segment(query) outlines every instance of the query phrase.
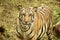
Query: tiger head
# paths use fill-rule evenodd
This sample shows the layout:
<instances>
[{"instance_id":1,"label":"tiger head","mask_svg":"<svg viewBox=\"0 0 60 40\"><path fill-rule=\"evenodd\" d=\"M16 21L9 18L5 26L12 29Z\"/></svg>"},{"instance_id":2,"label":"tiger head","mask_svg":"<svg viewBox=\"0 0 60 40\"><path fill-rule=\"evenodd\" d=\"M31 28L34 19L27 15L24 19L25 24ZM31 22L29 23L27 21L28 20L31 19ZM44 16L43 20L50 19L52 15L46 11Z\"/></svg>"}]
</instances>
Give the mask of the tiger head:
<instances>
[{"instance_id":1,"label":"tiger head","mask_svg":"<svg viewBox=\"0 0 60 40\"><path fill-rule=\"evenodd\" d=\"M32 8L23 8L23 9L21 9L19 14L19 25L20 25L22 31L24 30L24 31L27 31L31 26L34 21L34 12ZM24 29L25 29L25 30Z\"/></svg>"}]
</instances>

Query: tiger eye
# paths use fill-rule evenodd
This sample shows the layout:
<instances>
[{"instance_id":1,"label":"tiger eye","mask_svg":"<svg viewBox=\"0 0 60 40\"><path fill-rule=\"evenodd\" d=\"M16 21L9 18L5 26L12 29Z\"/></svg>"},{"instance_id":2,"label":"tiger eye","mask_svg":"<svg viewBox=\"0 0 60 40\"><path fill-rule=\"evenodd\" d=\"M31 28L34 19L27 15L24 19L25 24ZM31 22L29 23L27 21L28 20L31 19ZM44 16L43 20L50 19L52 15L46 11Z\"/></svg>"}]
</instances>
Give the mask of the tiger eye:
<instances>
[{"instance_id":1,"label":"tiger eye","mask_svg":"<svg viewBox=\"0 0 60 40\"><path fill-rule=\"evenodd\" d=\"M32 16L34 14L29 14L29 16Z\"/></svg>"},{"instance_id":2,"label":"tiger eye","mask_svg":"<svg viewBox=\"0 0 60 40\"><path fill-rule=\"evenodd\" d=\"M33 12L30 12L29 16L33 16Z\"/></svg>"},{"instance_id":3,"label":"tiger eye","mask_svg":"<svg viewBox=\"0 0 60 40\"><path fill-rule=\"evenodd\" d=\"M21 14L23 16L27 16L25 14Z\"/></svg>"}]
</instances>

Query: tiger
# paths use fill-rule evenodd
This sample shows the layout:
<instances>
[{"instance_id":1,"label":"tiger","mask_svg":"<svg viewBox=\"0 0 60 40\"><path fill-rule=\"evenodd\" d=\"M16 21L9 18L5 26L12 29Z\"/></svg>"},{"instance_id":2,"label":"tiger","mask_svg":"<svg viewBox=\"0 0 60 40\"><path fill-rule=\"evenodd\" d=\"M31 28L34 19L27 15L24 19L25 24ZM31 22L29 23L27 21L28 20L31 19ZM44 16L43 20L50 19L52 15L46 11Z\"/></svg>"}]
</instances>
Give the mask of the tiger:
<instances>
[{"instance_id":1,"label":"tiger","mask_svg":"<svg viewBox=\"0 0 60 40\"><path fill-rule=\"evenodd\" d=\"M52 30L53 22L53 10L49 7L46 5L42 5L39 7L30 7L20 8L18 16L18 27L16 29L17 33L17 37L21 40L41 40L41 39L44 35L46 33L48 37L48 40L52 40L52 38L50 37L52 33L51 30Z\"/></svg>"}]
</instances>

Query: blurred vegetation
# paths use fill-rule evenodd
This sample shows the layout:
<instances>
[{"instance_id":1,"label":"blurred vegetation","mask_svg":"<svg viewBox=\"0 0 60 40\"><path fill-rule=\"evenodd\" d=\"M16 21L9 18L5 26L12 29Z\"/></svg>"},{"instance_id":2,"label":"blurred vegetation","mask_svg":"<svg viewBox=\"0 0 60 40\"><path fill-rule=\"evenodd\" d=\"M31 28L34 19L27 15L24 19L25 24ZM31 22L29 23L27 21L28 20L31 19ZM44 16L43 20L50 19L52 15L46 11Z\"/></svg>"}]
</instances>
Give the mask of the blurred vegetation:
<instances>
[{"instance_id":1,"label":"blurred vegetation","mask_svg":"<svg viewBox=\"0 0 60 40\"><path fill-rule=\"evenodd\" d=\"M45 4L51 7L51 8L53 8L53 13L54 13L54 24L55 24L60 21L60 8L59 8L60 7L60 0L0 0L0 28L2 26L3 28L5 28L5 33L4 34L0 34L1 35L3 36L0 38L0 40L19 40L15 37L15 30L17 26L17 17L18 17L18 10L17 10L18 5L21 5L22 7L30 7L31 5L32 7L39 7L42 3ZM54 40L60 40L54 36ZM44 39L41 40L44 40L46 37L44 37ZM4 37L6 37L4 38ZM3 26L2 25L3 25Z\"/></svg>"}]
</instances>

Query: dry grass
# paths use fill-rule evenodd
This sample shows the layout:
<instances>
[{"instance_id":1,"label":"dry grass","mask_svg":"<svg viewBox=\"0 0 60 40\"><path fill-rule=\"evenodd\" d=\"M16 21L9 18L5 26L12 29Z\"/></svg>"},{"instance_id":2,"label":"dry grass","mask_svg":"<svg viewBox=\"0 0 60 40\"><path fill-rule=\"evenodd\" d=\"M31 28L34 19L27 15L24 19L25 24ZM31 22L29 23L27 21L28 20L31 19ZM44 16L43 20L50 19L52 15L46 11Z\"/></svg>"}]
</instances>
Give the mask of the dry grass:
<instances>
[{"instance_id":1,"label":"dry grass","mask_svg":"<svg viewBox=\"0 0 60 40\"><path fill-rule=\"evenodd\" d=\"M37 7L40 6L41 3L43 3L52 7L53 8L56 8L60 10L59 7L59 5L56 5L44 2L45 1L38 1L40 2L36 1L33 1L30 3L26 1L22 0L21 1L21 2L17 0L10 0L12 1L8 0L3 1L5 0L1 0L0 3L0 26L4 25L2 26L5 28L5 32L0 39L1 40L19 40L16 36L15 31L16 33L17 22L18 14L17 7L18 5L22 5L22 7L31 6L35 7L36 5ZM44 37L43 36L42 40L47 40L47 36L45 34ZM53 35L51 36L53 36L53 40L60 40L60 39L59 39ZM56 9L54 9L54 10L55 10ZM4 39L1 39L2 38Z\"/></svg>"}]
</instances>

